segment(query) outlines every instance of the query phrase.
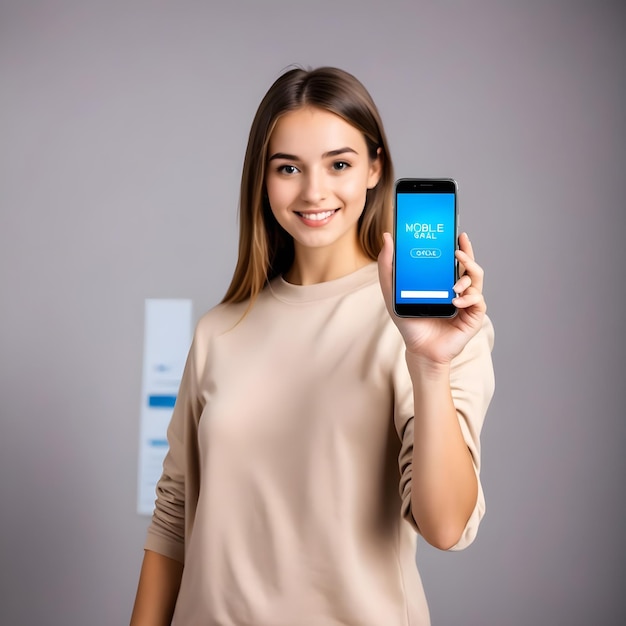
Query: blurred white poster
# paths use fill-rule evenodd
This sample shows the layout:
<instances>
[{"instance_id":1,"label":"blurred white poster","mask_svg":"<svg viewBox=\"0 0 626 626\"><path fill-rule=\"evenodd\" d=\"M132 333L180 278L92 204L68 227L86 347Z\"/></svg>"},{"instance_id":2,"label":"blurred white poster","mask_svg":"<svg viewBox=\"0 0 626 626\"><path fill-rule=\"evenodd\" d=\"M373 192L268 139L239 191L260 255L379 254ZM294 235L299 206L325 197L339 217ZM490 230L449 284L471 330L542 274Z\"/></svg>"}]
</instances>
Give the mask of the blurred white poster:
<instances>
[{"instance_id":1,"label":"blurred white poster","mask_svg":"<svg viewBox=\"0 0 626 626\"><path fill-rule=\"evenodd\" d=\"M168 425L171 418L192 336L192 301L184 299L147 299L145 303L145 327L142 395L140 422L140 438L138 476L138 495L137 508L139 514L151 514L154 507L156 484L161 474L163 460L168 449L166 434Z\"/></svg>"}]
</instances>

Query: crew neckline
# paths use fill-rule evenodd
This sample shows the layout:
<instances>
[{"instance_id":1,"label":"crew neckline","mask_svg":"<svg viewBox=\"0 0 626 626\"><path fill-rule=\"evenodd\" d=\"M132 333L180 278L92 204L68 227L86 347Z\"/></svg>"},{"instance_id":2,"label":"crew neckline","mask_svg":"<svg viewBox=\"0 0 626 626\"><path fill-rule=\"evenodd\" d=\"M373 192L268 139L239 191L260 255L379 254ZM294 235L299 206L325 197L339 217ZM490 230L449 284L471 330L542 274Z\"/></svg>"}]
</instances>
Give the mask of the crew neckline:
<instances>
[{"instance_id":1,"label":"crew neckline","mask_svg":"<svg viewBox=\"0 0 626 626\"><path fill-rule=\"evenodd\" d=\"M339 278L325 282L308 285L297 285L287 282L282 275L275 278L268 285L273 296L279 300L291 303L302 303L315 301L342 295L368 285L378 282L378 270L376 261L372 261L358 270Z\"/></svg>"}]
</instances>

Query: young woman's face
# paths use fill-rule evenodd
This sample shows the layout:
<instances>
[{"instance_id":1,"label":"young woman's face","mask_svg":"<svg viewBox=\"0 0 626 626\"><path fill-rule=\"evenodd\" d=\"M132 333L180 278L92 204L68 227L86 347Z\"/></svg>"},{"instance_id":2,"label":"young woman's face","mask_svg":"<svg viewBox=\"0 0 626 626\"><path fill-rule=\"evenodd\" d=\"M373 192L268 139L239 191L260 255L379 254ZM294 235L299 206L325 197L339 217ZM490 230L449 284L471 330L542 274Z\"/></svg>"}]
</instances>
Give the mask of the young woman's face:
<instances>
[{"instance_id":1,"label":"young woman's face","mask_svg":"<svg viewBox=\"0 0 626 626\"><path fill-rule=\"evenodd\" d=\"M380 176L380 158L373 161L369 158L365 139L361 132L338 116L323 109L307 107L284 114L278 121L270 137L266 175L266 187L272 212L279 224L293 237L297 254L299 247L314 248L331 247L342 253L358 252L357 223L365 205L367 189L376 186Z\"/></svg>"}]
</instances>

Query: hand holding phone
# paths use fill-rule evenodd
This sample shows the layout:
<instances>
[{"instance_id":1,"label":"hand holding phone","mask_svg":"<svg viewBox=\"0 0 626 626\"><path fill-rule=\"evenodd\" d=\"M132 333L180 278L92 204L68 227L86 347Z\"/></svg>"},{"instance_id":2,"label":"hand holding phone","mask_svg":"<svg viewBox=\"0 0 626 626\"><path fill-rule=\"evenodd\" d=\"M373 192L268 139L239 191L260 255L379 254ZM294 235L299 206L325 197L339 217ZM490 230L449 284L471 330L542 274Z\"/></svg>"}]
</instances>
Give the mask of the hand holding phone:
<instances>
[{"instance_id":1,"label":"hand holding phone","mask_svg":"<svg viewBox=\"0 0 626 626\"><path fill-rule=\"evenodd\" d=\"M393 268L393 310L399 317L455 317L457 310L452 301L455 296L453 288L458 277L458 266L455 256L458 232L457 185L453 179L432 179L413 178L397 180L395 189L394 235L395 249Z\"/></svg>"}]
</instances>

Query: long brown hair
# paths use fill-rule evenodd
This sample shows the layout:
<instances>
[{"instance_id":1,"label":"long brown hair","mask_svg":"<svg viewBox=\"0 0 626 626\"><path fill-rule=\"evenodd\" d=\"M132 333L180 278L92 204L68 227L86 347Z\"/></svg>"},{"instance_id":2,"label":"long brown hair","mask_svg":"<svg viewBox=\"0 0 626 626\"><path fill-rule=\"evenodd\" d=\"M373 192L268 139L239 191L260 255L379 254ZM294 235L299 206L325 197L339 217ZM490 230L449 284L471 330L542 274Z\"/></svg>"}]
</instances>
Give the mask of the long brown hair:
<instances>
[{"instance_id":1,"label":"long brown hair","mask_svg":"<svg viewBox=\"0 0 626 626\"><path fill-rule=\"evenodd\" d=\"M382 234L391 228L391 202L393 183L393 167L380 115L371 97L365 88L354 76L338 68L323 67L312 70L291 69L278 78L270 88L261 102L254 118L250 131L241 180L239 213L240 229L238 260L231 283L222 302L242 302L249 298L250 306L269 280L287 271L294 260L294 247L292 238L277 222L271 211L265 190L265 176L269 138L280 116L304 106L313 106L336 114L363 133L371 160L381 159L381 176L377 186L367 191L365 207L358 224L358 238L363 251L374 260L382 247Z\"/></svg>"}]
</instances>

